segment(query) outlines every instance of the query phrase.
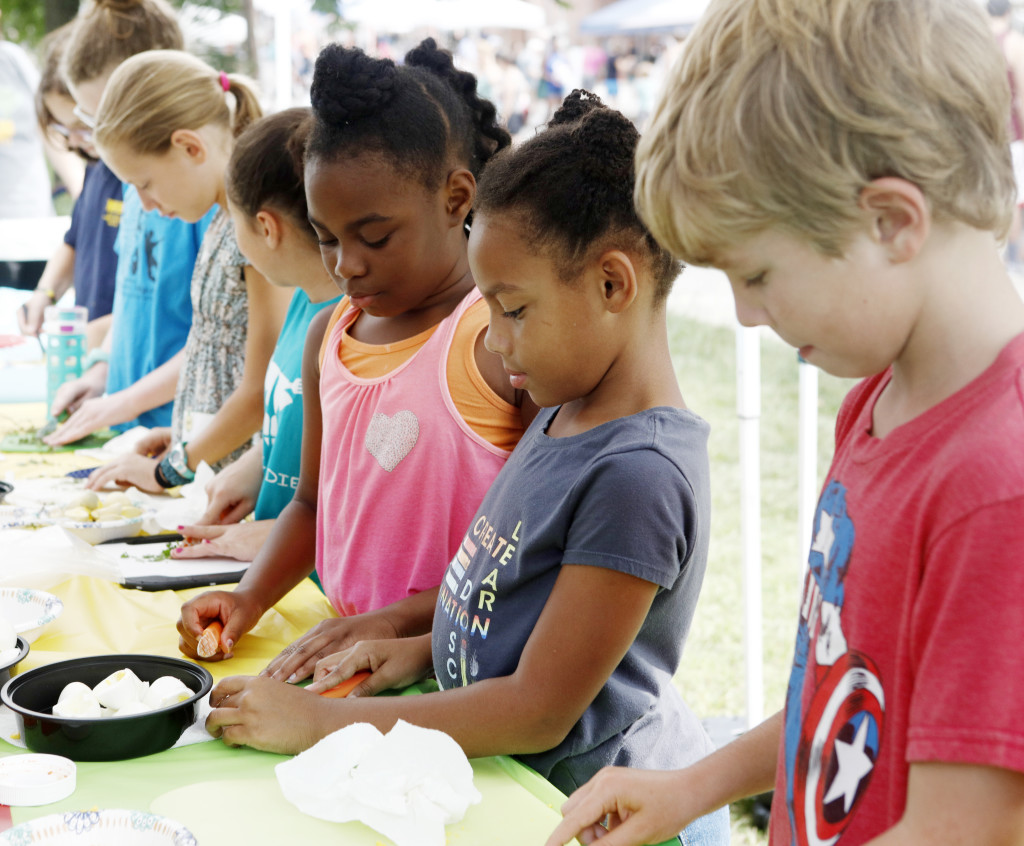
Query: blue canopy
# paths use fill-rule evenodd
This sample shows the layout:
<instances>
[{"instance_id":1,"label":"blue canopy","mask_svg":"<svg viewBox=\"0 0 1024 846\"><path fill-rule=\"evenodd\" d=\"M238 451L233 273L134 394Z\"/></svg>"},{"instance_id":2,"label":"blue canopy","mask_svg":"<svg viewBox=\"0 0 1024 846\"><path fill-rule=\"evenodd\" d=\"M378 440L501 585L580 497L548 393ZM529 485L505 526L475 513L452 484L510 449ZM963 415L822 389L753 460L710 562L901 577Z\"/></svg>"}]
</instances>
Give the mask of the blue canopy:
<instances>
[{"instance_id":1,"label":"blue canopy","mask_svg":"<svg viewBox=\"0 0 1024 846\"><path fill-rule=\"evenodd\" d=\"M618 0L584 17L580 24L580 32L595 35L642 34L664 32L689 32L709 5L709 0Z\"/></svg>"}]
</instances>

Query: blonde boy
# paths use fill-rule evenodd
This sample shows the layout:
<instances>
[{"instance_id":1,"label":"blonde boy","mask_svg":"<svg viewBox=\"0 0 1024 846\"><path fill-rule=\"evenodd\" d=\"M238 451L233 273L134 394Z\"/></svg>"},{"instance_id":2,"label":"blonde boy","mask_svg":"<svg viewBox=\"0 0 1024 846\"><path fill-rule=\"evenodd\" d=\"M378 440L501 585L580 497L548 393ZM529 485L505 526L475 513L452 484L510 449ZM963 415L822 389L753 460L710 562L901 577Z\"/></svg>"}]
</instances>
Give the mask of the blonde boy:
<instances>
[{"instance_id":1,"label":"blonde boy","mask_svg":"<svg viewBox=\"0 0 1024 846\"><path fill-rule=\"evenodd\" d=\"M836 427L836 452L817 510L785 710L687 770L665 773L606 769L572 796L548 845L604 835L604 846L659 842L713 808L774 786L771 844L1024 844L1024 333L1024 308L997 256L1015 197L1006 126L1010 103L1004 63L976 0L716 0L691 36L638 152L637 202L654 235L684 260L721 267L730 278L741 323L769 326L811 362L834 374L864 378L843 404Z\"/></svg>"}]
</instances>

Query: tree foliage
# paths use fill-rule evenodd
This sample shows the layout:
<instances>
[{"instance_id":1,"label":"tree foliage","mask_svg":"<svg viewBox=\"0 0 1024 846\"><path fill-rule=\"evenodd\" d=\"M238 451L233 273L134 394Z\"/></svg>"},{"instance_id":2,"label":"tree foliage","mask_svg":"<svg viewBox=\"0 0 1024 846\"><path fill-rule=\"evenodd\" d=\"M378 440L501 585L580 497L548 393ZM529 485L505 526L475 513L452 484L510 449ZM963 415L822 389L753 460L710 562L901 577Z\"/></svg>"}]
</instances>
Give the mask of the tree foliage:
<instances>
[{"instance_id":1,"label":"tree foliage","mask_svg":"<svg viewBox=\"0 0 1024 846\"><path fill-rule=\"evenodd\" d=\"M78 0L8 0L2 0L0 7L2 14L0 21L0 30L5 39L33 46L37 45L47 32L51 31L74 17L80 5ZM222 13L244 13L244 0L200 0L199 5L215 8ZM168 0L172 5L180 8L185 0Z\"/></svg>"}]
</instances>

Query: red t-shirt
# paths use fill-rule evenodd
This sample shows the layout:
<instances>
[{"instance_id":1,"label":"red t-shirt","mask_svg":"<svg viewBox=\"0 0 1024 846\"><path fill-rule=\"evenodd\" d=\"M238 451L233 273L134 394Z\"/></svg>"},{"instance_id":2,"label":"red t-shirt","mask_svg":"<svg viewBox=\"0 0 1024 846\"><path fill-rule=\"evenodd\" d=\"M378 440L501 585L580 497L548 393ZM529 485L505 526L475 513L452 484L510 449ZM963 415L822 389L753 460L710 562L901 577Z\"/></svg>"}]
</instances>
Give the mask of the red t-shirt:
<instances>
[{"instance_id":1,"label":"red t-shirt","mask_svg":"<svg viewBox=\"0 0 1024 846\"><path fill-rule=\"evenodd\" d=\"M985 764L1024 772L1024 505L1024 337L1012 340L988 369L963 389L880 440L871 436L872 410L891 373L864 380L846 398L837 421L835 456L815 516L772 809L770 843L852 846L869 840L893 826L903 816L910 762L934 761Z\"/></svg>"}]
</instances>

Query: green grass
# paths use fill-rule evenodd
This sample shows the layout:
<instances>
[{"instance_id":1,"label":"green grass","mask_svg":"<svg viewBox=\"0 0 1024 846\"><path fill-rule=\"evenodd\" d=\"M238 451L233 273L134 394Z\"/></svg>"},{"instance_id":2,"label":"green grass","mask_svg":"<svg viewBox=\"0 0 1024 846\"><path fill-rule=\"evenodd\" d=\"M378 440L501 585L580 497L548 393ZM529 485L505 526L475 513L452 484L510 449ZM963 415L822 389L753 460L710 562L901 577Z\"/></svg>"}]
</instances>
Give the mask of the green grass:
<instances>
[{"instance_id":1,"label":"green grass","mask_svg":"<svg viewBox=\"0 0 1024 846\"><path fill-rule=\"evenodd\" d=\"M740 510L739 428L736 413L736 347L734 330L669 315L670 343L679 381L688 406L712 425L709 443L712 491L712 528L707 572L676 684L699 717L742 716L746 708ZM762 586L765 714L770 714L782 707L792 654L802 563L807 551L800 549L798 522L798 365L795 351L773 338L764 338L761 343L762 409L760 439L761 458ZM832 453L835 416L843 396L853 383L821 372L819 378L818 484L825 476ZM767 843L766 838L734 812L732 843L739 846Z\"/></svg>"}]
</instances>

